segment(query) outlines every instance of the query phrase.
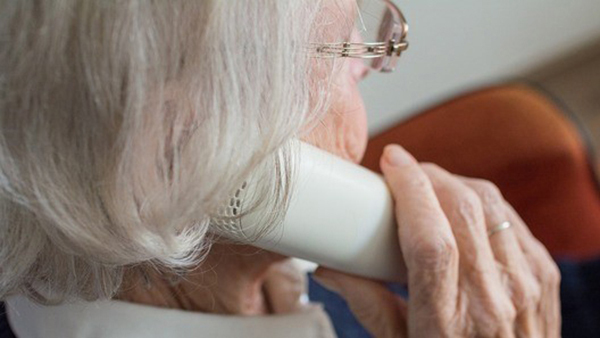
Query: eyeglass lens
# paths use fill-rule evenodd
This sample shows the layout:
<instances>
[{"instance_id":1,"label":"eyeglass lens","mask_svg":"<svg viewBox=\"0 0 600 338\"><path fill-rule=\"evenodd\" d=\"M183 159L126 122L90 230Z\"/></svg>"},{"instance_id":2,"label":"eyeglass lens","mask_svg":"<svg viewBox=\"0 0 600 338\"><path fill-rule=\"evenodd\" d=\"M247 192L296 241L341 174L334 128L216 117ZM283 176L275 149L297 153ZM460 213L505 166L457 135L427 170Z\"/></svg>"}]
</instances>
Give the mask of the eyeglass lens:
<instances>
[{"instance_id":1,"label":"eyeglass lens","mask_svg":"<svg viewBox=\"0 0 600 338\"><path fill-rule=\"evenodd\" d=\"M393 40L395 43L399 43L407 32L404 31L405 27L402 21L401 15L393 4L387 1L377 0L365 0L360 1L358 15L356 22L356 28L360 35L361 43L388 43ZM394 55L369 59L364 59L368 66L375 70L385 72L389 72L393 70L399 58L399 55L393 54Z\"/></svg>"}]
</instances>

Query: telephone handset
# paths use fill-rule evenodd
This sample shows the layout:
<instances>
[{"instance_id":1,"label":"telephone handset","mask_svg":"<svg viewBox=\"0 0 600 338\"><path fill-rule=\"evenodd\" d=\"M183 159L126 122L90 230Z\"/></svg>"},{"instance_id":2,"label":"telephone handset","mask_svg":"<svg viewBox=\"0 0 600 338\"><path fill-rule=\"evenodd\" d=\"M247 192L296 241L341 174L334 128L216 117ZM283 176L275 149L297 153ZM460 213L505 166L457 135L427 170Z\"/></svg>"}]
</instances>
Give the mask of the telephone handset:
<instances>
[{"instance_id":1,"label":"telephone handset","mask_svg":"<svg viewBox=\"0 0 600 338\"><path fill-rule=\"evenodd\" d=\"M267 250L317 263L324 266L349 273L385 281L406 282L406 268L402 258L399 246L392 198L385 181L380 175L308 144L299 141L300 163L296 163L296 179L288 211L281 226L254 240L250 244ZM244 224L253 224L260 210L244 215L234 226L240 228L230 232L232 224L227 225L228 230L216 231L227 237L239 241L254 237L251 229L244 228ZM245 193L252 189L251 179L245 189ZM243 209L243 193L240 202Z\"/></svg>"}]
</instances>

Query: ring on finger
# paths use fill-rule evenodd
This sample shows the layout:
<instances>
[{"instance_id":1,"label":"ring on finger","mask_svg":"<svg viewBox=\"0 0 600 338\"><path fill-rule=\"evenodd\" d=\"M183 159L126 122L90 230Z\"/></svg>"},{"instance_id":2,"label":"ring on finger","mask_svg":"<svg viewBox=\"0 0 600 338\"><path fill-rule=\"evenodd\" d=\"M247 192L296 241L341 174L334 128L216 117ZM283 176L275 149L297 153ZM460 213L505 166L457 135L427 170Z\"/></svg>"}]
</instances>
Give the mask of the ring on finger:
<instances>
[{"instance_id":1,"label":"ring on finger","mask_svg":"<svg viewBox=\"0 0 600 338\"><path fill-rule=\"evenodd\" d=\"M512 224L508 221L504 221L495 227L489 230L488 233L488 237L490 237L497 233L508 229L512 227Z\"/></svg>"}]
</instances>

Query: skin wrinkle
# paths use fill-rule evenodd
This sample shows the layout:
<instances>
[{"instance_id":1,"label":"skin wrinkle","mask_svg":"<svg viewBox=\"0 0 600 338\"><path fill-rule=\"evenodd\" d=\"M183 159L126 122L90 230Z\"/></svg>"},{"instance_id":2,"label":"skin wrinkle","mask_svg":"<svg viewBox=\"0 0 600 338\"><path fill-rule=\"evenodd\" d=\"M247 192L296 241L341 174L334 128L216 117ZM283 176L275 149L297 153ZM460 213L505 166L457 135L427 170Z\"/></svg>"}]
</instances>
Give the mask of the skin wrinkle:
<instances>
[{"instance_id":1,"label":"skin wrinkle","mask_svg":"<svg viewBox=\"0 0 600 338\"><path fill-rule=\"evenodd\" d=\"M368 138L366 112L363 100L357 85L368 74L368 70L361 60L353 59L343 60L340 72L332 86L334 100L326 117L304 140L339 156L358 164L364 155Z\"/></svg>"},{"instance_id":2,"label":"skin wrinkle","mask_svg":"<svg viewBox=\"0 0 600 338\"><path fill-rule=\"evenodd\" d=\"M317 270L316 279L323 278L323 284L344 297L359 320L377 337L431 336L488 337L514 337L514 330L526 329L523 323L538 327L539 337L559 337L559 326L551 321L560 321L558 293L559 276L548 254L527 231L524 224L504 202L502 208L509 210L507 216L514 225L516 249L521 250L521 257L512 256L533 276L529 282L534 281L542 294L525 317L528 321L514 321L517 314L510 291L506 286L511 277L505 270L495 268L498 263L497 250L492 249L506 232L500 233L490 240L487 235L489 216L485 215L485 205L496 202L497 196L475 191L457 177L430 166L419 166L413 158L410 167L393 170L382 163L382 168L397 204L403 205L410 215L398 212L399 226L399 238L409 266L409 286L412 301L405 303L393 295L380 283L324 269ZM191 299L170 302L169 291L156 296L162 303L190 307L186 310L233 314L256 315L277 312L268 285L279 284L294 288L298 282L295 278L287 279L275 266L289 263L285 258L266 251L247 248L252 254L229 245L217 245L207 257L205 264L209 264L212 280L202 271L187 276L176 288L177 294ZM304 140L351 161L358 162L364 153L367 137L364 106L356 85L366 72L353 68L358 64L343 60L339 74L332 83L332 105L327 115ZM161 276L155 280L158 286L170 290ZM293 303L281 311L293 311ZM533 288L523 289L532 293ZM204 289L197 286L204 283Z\"/></svg>"},{"instance_id":3,"label":"skin wrinkle","mask_svg":"<svg viewBox=\"0 0 600 338\"><path fill-rule=\"evenodd\" d=\"M361 297L357 290L365 293L367 288L388 292L388 297L395 297L384 285L320 267L315 274L315 278L342 296L354 309L370 308L377 312L365 314L361 311L354 312L358 319L374 336L386 338L398 337L448 337L522 337L556 337L560 337L559 273L549 254L530 233L526 226L510 206L504 202L502 215L487 215L499 210L492 205L487 208L486 202L504 200L490 195L490 183L483 181L486 191L470 187L464 179L431 165L421 165L398 145L389 145L385 150L380 166L395 198L400 243L409 272L408 281L410 301L391 308L374 297ZM518 313L507 282L512 277L498 266L500 257L495 255L499 246L506 247L508 243L502 241L505 236L515 236L513 242L519 245L513 250L506 250L512 259L508 266L519 268L535 276L534 284L524 289L530 299L539 298L528 311ZM514 232L502 231L491 238L487 235L486 222L505 216L513 225ZM395 313L404 306L408 306L408 316L399 318ZM397 327L397 321L406 321L407 333L400 329L388 330ZM404 160L389 161L394 149L397 156L404 153ZM536 288L541 288L542 295L536 294ZM340 292L335 285L345 285Z\"/></svg>"}]
</instances>

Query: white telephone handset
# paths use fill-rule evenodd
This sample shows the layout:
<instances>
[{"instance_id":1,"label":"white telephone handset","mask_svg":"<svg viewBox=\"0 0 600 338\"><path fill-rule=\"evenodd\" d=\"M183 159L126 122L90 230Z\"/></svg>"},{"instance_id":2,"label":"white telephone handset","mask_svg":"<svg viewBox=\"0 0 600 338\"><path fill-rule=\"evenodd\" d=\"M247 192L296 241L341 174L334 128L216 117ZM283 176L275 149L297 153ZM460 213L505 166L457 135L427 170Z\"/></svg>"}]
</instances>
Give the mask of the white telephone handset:
<instances>
[{"instance_id":1,"label":"white telephone handset","mask_svg":"<svg viewBox=\"0 0 600 338\"><path fill-rule=\"evenodd\" d=\"M374 172L307 144L300 143L300 161L297 165L297 176L288 211L281 226L252 242L252 245L285 255L300 258L334 269L358 275L386 281L406 282L406 268L400 252L394 214L392 197L383 178ZM243 216L239 224L241 232L252 231L244 228L244 224L251 224L259 211ZM225 236L237 240L245 240L237 236L233 236L227 231L218 231ZM250 183L247 189L253 189Z\"/></svg>"}]
</instances>

